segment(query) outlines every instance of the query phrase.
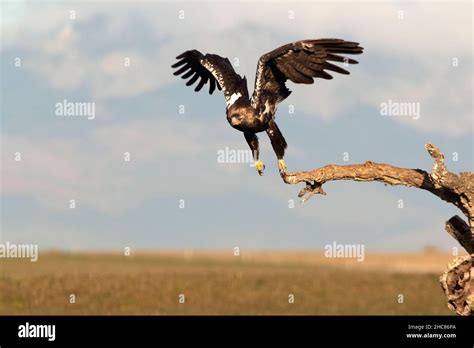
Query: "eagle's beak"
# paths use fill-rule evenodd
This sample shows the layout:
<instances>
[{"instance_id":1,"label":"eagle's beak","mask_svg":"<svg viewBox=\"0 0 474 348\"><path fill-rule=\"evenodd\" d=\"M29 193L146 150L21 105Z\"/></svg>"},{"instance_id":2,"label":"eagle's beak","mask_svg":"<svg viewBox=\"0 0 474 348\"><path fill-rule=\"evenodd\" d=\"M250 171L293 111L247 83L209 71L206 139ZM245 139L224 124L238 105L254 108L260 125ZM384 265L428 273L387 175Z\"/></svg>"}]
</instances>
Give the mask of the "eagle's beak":
<instances>
[{"instance_id":1,"label":"eagle's beak","mask_svg":"<svg viewBox=\"0 0 474 348\"><path fill-rule=\"evenodd\" d=\"M242 121L242 117L240 116L231 116L230 122L231 124L231 126L236 126L240 125Z\"/></svg>"}]
</instances>

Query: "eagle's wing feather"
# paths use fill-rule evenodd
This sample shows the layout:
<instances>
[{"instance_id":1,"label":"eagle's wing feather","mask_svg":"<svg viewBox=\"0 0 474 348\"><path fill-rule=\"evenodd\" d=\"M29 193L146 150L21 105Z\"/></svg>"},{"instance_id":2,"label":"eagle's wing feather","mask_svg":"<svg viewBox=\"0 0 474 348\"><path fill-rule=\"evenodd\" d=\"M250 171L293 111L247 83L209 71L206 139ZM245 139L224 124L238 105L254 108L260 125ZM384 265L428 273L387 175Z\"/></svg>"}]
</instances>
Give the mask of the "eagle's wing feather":
<instances>
[{"instance_id":1,"label":"eagle's wing feather","mask_svg":"<svg viewBox=\"0 0 474 348\"><path fill-rule=\"evenodd\" d=\"M258 110L266 109L268 104L276 108L276 105L290 95L291 91L286 87L285 82L289 80L295 83L308 84L312 84L315 78L332 79L332 77L326 70L343 74L349 74L348 71L330 62L343 62L349 64L357 64L357 61L340 55L341 54L359 54L363 52L363 48L358 43L336 39L320 39L318 40L305 40L292 43L282 46L262 56L258 61L256 75L254 92L251 100L252 106Z\"/></svg>"},{"instance_id":2,"label":"eagle's wing feather","mask_svg":"<svg viewBox=\"0 0 474 348\"><path fill-rule=\"evenodd\" d=\"M175 58L179 60L171 68L179 68L173 75L182 75L183 80L192 77L185 85L190 86L200 79L194 91L200 91L205 84L209 81L209 94L213 93L216 87L224 92L224 96L228 107L237 99L244 95L248 100L248 93L246 79L237 74L234 70L229 60L214 54L208 54L204 55L200 52L196 50L188 50Z\"/></svg>"}]
</instances>

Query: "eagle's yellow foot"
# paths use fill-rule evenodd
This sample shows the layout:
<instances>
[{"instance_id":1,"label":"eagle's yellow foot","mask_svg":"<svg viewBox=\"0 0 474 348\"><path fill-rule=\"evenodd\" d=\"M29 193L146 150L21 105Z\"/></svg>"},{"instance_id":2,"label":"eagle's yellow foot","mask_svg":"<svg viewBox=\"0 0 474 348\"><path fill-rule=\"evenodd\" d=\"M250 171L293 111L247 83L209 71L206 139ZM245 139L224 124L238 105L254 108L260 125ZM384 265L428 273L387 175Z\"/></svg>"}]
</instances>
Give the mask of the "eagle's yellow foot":
<instances>
[{"instance_id":1,"label":"eagle's yellow foot","mask_svg":"<svg viewBox=\"0 0 474 348\"><path fill-rule=\"evenodd\" d=\"M284 160L283 159L279 159L281 160L278 160L278 166L280 173L282 173L286 172L286 165Z\"/></svg>"},{"instance_id":2,"label":"eagle's yellow foot","mask_svg":"<svg viewBox=\"0 0 474 348\"><path fill-rule=\"evenodd\" d=\"M262 176L263 174L263 172L265 168L265 166L262 161L258 160L255 163L255 167L259 175Z\"/></svg>"}]
</instances>

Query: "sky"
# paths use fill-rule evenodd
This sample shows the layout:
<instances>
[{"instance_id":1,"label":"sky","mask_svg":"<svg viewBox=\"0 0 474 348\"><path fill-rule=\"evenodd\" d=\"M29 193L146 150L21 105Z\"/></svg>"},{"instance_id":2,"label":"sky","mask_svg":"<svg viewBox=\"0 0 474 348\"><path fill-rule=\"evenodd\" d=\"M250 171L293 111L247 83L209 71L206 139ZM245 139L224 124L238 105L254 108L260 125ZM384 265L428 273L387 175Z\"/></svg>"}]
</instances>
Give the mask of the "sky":
<instances>
[{"instance_id":1,"label":"sky","mask_svg":"<svg viewBox=\"0 0 474 348\"><path fill-rule=\"evenodd\" d=\"M331 182L324 185L328 196L317 196L300 205L297 194L302 187L285 185L279 176L275 157L265 133L260 135L261 157L267 168L260 178L250 163L222 163L217 159L220 151L248 150L243 134L229 127L225 117L225 102L221 93L194 92L170 69L177 55L191 48L229 58L239 74L247 76L250 93L253 89L256 63L260 56L284 44L302 39L337 38L359 42L365 49L348 76L338 75L332 80L317 80L312 86L287 83L293 94L278 107L277 122L289 145L285 158L289 171L309 170L328 164L362 163L368 160L430 171L432 162L423 145L432 141L445 153L447 168L454 172L474 170L473 128L472 2L464 1L231 2L89 1L1 1L1 241L38 244L40 248L81 250L137 248L172 249L305 249L316 250L334 242L364 244L366 251L415 251L430 245L447 250L458 245L443 229L445 221L460 211L425 191L402 187L387 187L379 183ZM94 104L94 117L58 115L58 105L65 101ZM419 115L382 115L381 105L394 102L418 105Z\"/></svg>"}]
</instances>

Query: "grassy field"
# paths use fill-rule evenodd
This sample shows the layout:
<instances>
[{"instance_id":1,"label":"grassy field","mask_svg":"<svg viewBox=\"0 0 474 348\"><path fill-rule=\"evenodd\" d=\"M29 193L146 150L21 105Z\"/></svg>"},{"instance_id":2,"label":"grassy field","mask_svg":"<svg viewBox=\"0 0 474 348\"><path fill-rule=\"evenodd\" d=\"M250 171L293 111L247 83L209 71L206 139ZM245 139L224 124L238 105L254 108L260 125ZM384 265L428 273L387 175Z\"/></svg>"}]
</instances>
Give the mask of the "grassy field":
<instances>
[{"instance_id":1,"label":"grassy field","mask_svg":"<svg viewBox=\"0 0 474 348\"><path fill-rule=\"evenodd\" d=\"M437 279L452 256L436 253L400 254L367 254L365 262L343 259L326 259L321 253L299 252L266 252L246 253L237 257L230 252L139 252L130 256L107 253L85 254L50 252L40 254L38 262L33 263L28 260L0 259L0 314L185 314L388 314L436 314L453 315L447 307ZM185 303L179 303L179 294L185 294ZM289 294L294 294L294 304L288 302ZM69 302L71 293L76 296L74 304ZM403 294L404 302L398 303L398 295Z\"/></svg>"}]
</instances>

